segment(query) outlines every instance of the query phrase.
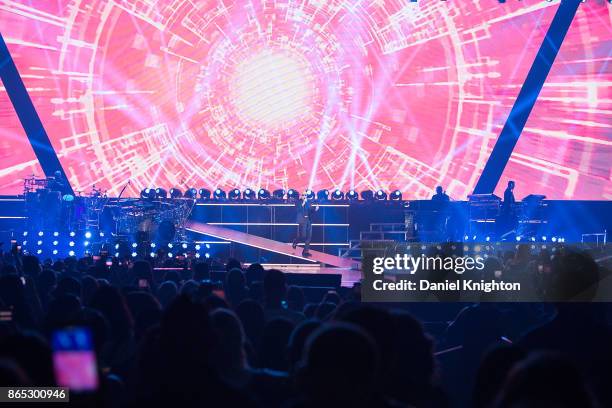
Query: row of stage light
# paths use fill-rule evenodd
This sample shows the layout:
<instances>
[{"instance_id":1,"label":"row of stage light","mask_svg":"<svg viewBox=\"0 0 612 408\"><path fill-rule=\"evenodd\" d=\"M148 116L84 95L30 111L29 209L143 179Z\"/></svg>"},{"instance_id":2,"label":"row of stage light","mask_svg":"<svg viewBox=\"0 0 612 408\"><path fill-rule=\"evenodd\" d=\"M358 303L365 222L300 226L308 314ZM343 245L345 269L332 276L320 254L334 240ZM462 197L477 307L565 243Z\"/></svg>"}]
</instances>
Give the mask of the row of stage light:
<instances>
[{"instance_id":1,"label":"row of stage light","mask_svg":"<svg viewBox=\"0 0 612 408\"><path fill-rule=\"evenodd\" d=\"M127 242L122 239L116 242L111 246L107 243L104 232L94 233L87 231L83 233L77 233L73 231L68 233L37 231L24 231L20 247L26 252L33 255L58 257L91 256L100 251L102 242L106 243L109 256L114 252L115 257L130 255L134 258L146 255L153 258L162 253L169 258L177 256L192 256L196 258L210 258L211 245L207 243L200 244L195 242L171 242L167 243L145 242Z\"/></svg>"},{"instance_id":2,"label":"row of stage light","mask_svg":"<svg viewBox=\"0 0 612 408\"><path fill-rule=\"evenodd\" d=\"M212 199L220 201L225 200L267 200L271 199L282 200L286 199L288 200L299 199L300 193L294 189L290 189L286 191L283 189L278 189L271 192L263 188L259 189L258 191L248 188L243 191L236 188L232 189L227 192L219 188L212 191L204 188L200 189L191 188L184 191L177 188L171 188L169 191L162 188L147 188L142 190L140 196L145 199L166 198L184 198L210 200ZM316 199L322 201L340 201L344 200L353 201L361 200L368 201L374 200L383 201L387 200L398 201L402 201L402 194L398 189L388 194L383 190L379 190L375 192L371 190L365 190L360 193L352 189L346 192L337 189L332 192L326 189L315 192L309 189L305 193L308 199Z\"/></svg>"}]
</instances>

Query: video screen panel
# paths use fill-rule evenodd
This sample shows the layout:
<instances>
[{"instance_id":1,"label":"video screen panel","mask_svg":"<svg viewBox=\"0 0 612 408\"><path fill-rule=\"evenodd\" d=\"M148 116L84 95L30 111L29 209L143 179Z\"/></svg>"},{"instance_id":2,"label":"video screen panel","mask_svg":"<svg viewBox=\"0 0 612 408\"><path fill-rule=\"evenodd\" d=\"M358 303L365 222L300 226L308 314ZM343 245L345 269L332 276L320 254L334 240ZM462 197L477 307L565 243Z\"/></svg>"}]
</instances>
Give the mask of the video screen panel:
<instances>
[{"instance_id":1,"label":"video screen panel","mask_svg":"<svg viewBox=\"0 0 612 408\"><path fill-rule=\"evenodd\" d=\"M129 182L125 195L137 196L143 187L304 188L401 190L408 199L429 197L435 185L442 185L453 199L463 199L472 191L513 104L557 8L558 1L509 1L503 4L490 0L458 1L267 1L107 0L73 1L9 1L0 6L0 30L74 190L87 194L94 185L115 196ZM609 159L612 154L612 56L612 9L604 0L583 2L498 187L498 195L509 178L517 181L517 198L534 192L556 199L610 199L612 192ZM33 173L43 175L4 90L0 88L0 161L0 194L19 194L23 178Z\"/></svg>"}]
</instances>

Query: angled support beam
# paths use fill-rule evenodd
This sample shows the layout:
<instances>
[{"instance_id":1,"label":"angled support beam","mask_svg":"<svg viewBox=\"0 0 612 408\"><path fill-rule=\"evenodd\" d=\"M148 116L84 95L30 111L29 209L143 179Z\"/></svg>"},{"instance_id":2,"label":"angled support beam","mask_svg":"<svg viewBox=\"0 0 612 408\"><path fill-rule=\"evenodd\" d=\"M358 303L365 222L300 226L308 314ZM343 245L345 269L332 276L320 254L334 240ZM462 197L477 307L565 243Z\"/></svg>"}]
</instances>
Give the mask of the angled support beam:
<instances>
[{"instance_id":1,"label":"angled support beam","mask_svg":"<svg viewBox=\"0 0 612 408\"><path fill-rule=\"evenodd\" d=\"M478 181L474 190L474 194L488 194L494 191L528 119L560 48L566 34L580 4L582 0L562 0L533 63L505 124Z\"/></svg>"},{"instance_id":2,"label":"angled support beam","mask_svg":"<svg viewBox=\"0 0 612 408\"><path fill-rule=\"evenodd\" d=\"M73 194L73 191L68 180L57 155L52 145L17 69L1 33L0 34L0 77L23 128L28 138L36 156L46 176L49 177L53 175L55 171L59 170L62 174L64 184L69 187L66 189Z\"/></svg>"}]
</instances>

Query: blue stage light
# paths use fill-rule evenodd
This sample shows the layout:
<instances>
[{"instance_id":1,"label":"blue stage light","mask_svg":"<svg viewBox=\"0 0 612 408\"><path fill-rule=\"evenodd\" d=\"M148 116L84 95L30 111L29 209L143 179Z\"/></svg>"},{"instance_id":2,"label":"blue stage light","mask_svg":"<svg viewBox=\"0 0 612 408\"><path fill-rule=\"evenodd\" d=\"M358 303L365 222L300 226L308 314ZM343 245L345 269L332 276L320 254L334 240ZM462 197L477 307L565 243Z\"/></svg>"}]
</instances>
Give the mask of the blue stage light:
<instances>
[{"instance_id":1,"label":"blue stage light","mask_svg":"<svg viewBox=\"0 0 612 408\"><path fill-rule=\"evenodd\" d=\"M59 254L58 253L58 250L56 249L55 249L51 252L55 255Z\"/></svg>"},{"instance_id":2,"label":"blue stage light","mask_svg":"<svg viewBox=\"0 0 612 408\"><path fill-rule=\"evenodd\" d=\"M99 236L102 237L106 236L105 235L105 233L103 232L99 232Z\"/></svg>"},{"instance_id":3,"label":"blue stage light","mask_svg":"<svg viewBox=\"0 0 612 408\"><path fill-rule=\"evenodd\" d=\"M171 243L169 243L167 244L168 248L173 248L173 244Z\"/></svg>"},{"instance_id":4,"label":"blue stage light","mask_svg":"<svg viewBox=\"0 0 612 408\"><path fill-rule=\"evenodd\" d=\"M311 200L315 198L315 193L311 189L307 189L305 193L307 199Z\"/></svg>"},{"instance_id":5,"label":"blue stage light","mask_svg":"<svg viewBox=\"0 0 612 408\"><path fill-rule=\"evenodd\" d=\"M275 189L272 194L274 198L280 200L284 199L286 193L284 189Z\"/></svg>"},{"instance_id":6,"label":"blue stage light","mask_svg":"<svg viewBox=\"0 0 612 408\"><path fill-rule=\"evenodd\" d=\"M258 192L257 196L259 200L266 200L270 198L270 193L267 189L261 188L260 188Z\"/></svg>"},{"instance_id":7,"label":"blue stage light","mask_svg":"<svg viewBox=\"0 0 612 408\"><path fill-rule=\"evenodd\" d=\"M217 200L222 200L226 198L226 192L219 188L217 188L214 192L214 198Z\"/></svg>"},{"instance_id":8,"label":"blue stage light","mask_svg":"<svg viewBox=\"0 0 612 408\"><path fill-rule=\"evenodd\" d=\"M156 243L153 242L150 244L151 248L155 248L156 247Z\"/></svg>"},{"instance_id":9,"label":"blue stage light","mask_svg":"<svg viewBox=\"0 0 612 408\"><path fill-rule=\"evenodd\" d=\"M138 244L136 243L132 243L132 247L135 248L137 248Z\"/></svg>"},{"instance_id":10,"label":"blue stage light","mask_svg":"<svg viewBox=\"0 0 612 408\"><path fill-rule=\"evenodd\" d=\"M557 242L557 237L553 236L552 238L552 242Z\"/></svg>"},{"instance_id":11,"label":"blue stage light","mask_svg":"<svg viewBox=\"0 0 612 408\"><path fill-rule=\"evenodd\" d=\"M176 188L171 188L170 191L170 197L173 198L179 198L183 196L183 192L180 189Z\"/></svg>"},{"instance_id":12,"label":"blue stage light","mask_svg":"<svg viewBox=\"0 0 612 408\"><path fill-rule=\"evenodd\" d=\"M137 255L137 253L136 252L132 252L131 255L132 257L136 257Z\"/></svg>"},{"instance_id":13,"label":"blue stage light","mask_svg":"<svg viewBox=\"0 0 612 408\"><path fill-rule=\"evenodd\" d=\"M391 194L390 199L394 201L401 201L402 199L402 195L401 191L397 190L394 190Z\"/></svg>"},{"instance_id":14,"label":"blue stage light","mask_svg":"<svg viewBox=\"0 0 612 408\"><path fill-rule=\"evenodd\" d=\"M184 196L186 198L196 199L197 198L198 190L194 188L190 188L185 191Z\"/></svg>"},{"instance_id":15,"label":"blue stage light","mask_svg":"<svg viewBox=\"0 0 612 408\"><path fill-rule=\"evenodd\" d=\"M201 248L202 247L198 244L196 244L195 247L195 249L199 251Z\"/></svg>"},{"instance_id":16,"label":"blue stage light","mask_svg":"<svg viewBox=\"0 0 612 408\"><path fill-rule=\"evenodd\" d=\"M74 241L70 241L69 244L70 247L74 247L75 243Z\"/></svg>"},{"instance_id":17,"label":"blue stage light","mask_svg":"<svg viewBox=\"0 0 612 408\"><path fill-rule=\"evenodd\" d=\"M28 235L28 232L26 231L24 231L23 234L24 237Z\"/></svg>"},{"instance_id":18,"label":"blue stage light","mask_svg":"<svg viewBox=\"0 0 612 408\"><path fill-rule=\"evenodd\" d=\"M89 246L89 241L84 241L84 245L85 247Z\"/></svg>"},{"instance_id":19,"label":"blue stage light","mask_svg":"<svg viewBox=\"0 0 612 408\"><path fill-rule=\"evenodd\" d=\"M331 195L332 200L338 201L339 200L343 200L344 198L344 194L341 190L337 189Z\"/></svg>"},{"instance_id":20,"label":"blue stage light","mask_svg":"<svg viewBox=\"0 0 612 408\"><path fill-rule=\"evenodd\" d=\"M287 199L291 200L298 199L299 197L299 193L297 190L293 189L289 189L287 193Z\"/></svg>"},{"instance_id":21,"label":"blue stage light","mask_svg":"<svg viewBox=\"0 0 612 408\"><path fill-rule=\"evenodd\" d=\"M41 254L42 252L41 248L40 250L39 248L36 252L37 254Z\"/></svg>"},{"instance_id":22,"label":"blue stage light","mask_svg":"<svg viewBox=\"0 0 612 408\"><path fill-rule=\"evenodd\" d=\"M231 190L230 190L228 196L230 200L239 200L241 196L241 193L239 189L235 188Z\"/></svg>"},{"instance_id":23,"label":"blue stage light","mask_svg":"<svg viewBox=\"0 0 612 408\"><path fill-rule=\"evenodd\" d=\"M44 234L44 232L43 231L39 231L38 234L38 236L43 236Z\"/></svg>"},{"instance_id":24,"label":"blue stage light","mask_svg":"<svg viewBox=\"0 0 612 408\"><path fill-rule=\"evenodd\" d=\"M205 257L208 258L210 258L210 254L209 253L205 253Z\"/></svg>"},{"instance_id":25,"label":"blue stage light","mask_svg":"<svg viewBox=\"0 0 612 408\"><path fill-rule=\"evenodd\" d=\"M54 238L55 237L58 237L59 235L59 231L58 233L57 231L53 233Z\"/></svg>"},{"instance_id":26,"label":"blue stage light","mask_svg":"<svg viewBox=\"0 0 612 408\"><path fill-rule=\"evenodd\" d=\"M58 241L56 240L54 240L52 244L55 246L59 245L58 244Z\"/></svg>"},{"instance_id":27,"label":"blue stage light","mask_svg":"<svg viewBox=\"0 0 612 408\"><path fill-rule=\"evenodd\" d=\"M466 236L465 234L464 239L466 242L469 238L469 236L467 235Z\"/></svg>"},{"instance_id":28,"label":"blue stage light","mask_svg":"<svg viewBox=\"0 0 612 408\"><path fill-rule=\"evenodd\" d=\"M118 242L116 245L115 243L115 249L119 249L120 244L119 246Z\"/></svg>"},{"instance_id":29,"label":"blue stage light","mask_svg":"<svg viewBox=\"0 0 612 408\"><path fill-rule=\"evenodd\" d=\"M40 245L38 246L42 245L43 241L42 240L38 240L37 243L37 245Z\"/></svg>"},{"instance_id":30,"label":"blue stage light","mask_svg":"<svg viewBox=\"0 0 612 408\"><path fill-rule=\"evenodd\" d=\"M196 253L195 256L196 258L200 258L200 254L198 253Z\"/></svg>"},{"instance_id":31,"label":"blue stage light","mask_svg":"<svg viewBox=\"0 0 612 408\"><path fill-rule=\"evenodd\" d=\"M485 239L488 243L490 241L490 237L488 236L487 235Z\"/></svg>"},{"instance_id":32,"label":"blue stage light","mask_svg":"<svg viewBox=\"0 0 612 408\"><path fill-rule=\"evenodd\" d=\"M167 192L164 188L161 188L159 187L155 189L155 196L158 198L167 198L168 193Z\"/></svg>"},{"instance_id":33,"label":"blue stage light","mask_svg":"<svg viewBox=\"0 0 612 408\"><path fill-rule=\"evenodd\" d=\"M547 236L542 236L542 241L546 241L547 240Z\"/></svg>"},{"instance_id":34,"label":"blue stage light","mask_svg":"<svg viewBox=\"0 0 612 408\"><path fill-rule=\"evenodd\" d=\"M211 197L211 191L207 189L203 188L202 187L199 191L200 198L206 200L210 199Z\"/></svg>"},{"instance_id":35,"label":"blue stage light","mask_svg":"<svg viewBox=\"0 0 612 408\"><path fill-rule=\"evenodd\" d=\"M69 235L71 236L69 237L73 237L77 234L73 231L71 231Z\"/></svg>"},{"instance_id":36,"label":"blue stage light","mask_svg":"<svg viewBox=\"0 0 612 408\"><path fill-rule=\"evenodd\" d=\"M353 201L358 200L359 196L357 192L355 190L351 189L346 194L346 198L351 201Z\"/></svg>"},{"instance_id":37,"label":"blue stage light","mask_svg":"<svg viewBox=\"0 0 612 408\"><path fill-rule=\"evenodd\" d=\"M185 243L183 243L182 246L183 249L187 249L188 245Z\"/></svg>"},{"instance_id":38,"label":"blue stage light","mask_svg":"<svg viewBox=\"0 0 612 408\"><path fill-rule=\"evenodd\" d=\"M374 198L374 194L372 190L366 190L361 192L361 199L364 200L371 200Z\"/></svg>"},{"instance_id":39,"label":"blue stage light","mask_svg":"<svg viewBox=\"0 0 612 408\"><path fill-rule=\"evenodd\" d=\"M151 199L155 198L156 194L154 189L150 188L146 188L142 190L140 194L141 198Z\"/></svg>"},{"instance_id":40,"label":"blue stage light","mask_svg":"<svg viewBox=\"0 0 612 408\"><path fill-rule=\"evenodd\" d=\"M248 200L252 200L255 199L256 196L255 191L249 188L246 188L243 193L243 198Z\"/></svg>"},{"instance_id":41,"label":"blue stage light","mask_svg":"<svg viewBox=\"0 0 612 408\"><path fill-rule=\"evenodd\" d=\"M516 236L516 241L518 241L516 242L521 241L521 236Z\"/></svg>"},{"instance_id":42,"label":"blue stage light","mask_svg":"<svg viewBox=\"0 0 612 408\"><path fill-rule=\"evenodd\" d=\"M92 235L91 232L87 231L85 234L85 238L90 239Z\"/></svg>"},{"instance_id":43,"label":"blue stage light","mask_svg":"<svg viewBox=\"0 0 612 408\"><path fill-rule=\"evenodd\" d=\"M205 244L205 247L208 249L210 249L210 244L206 243L208 244Z\"/></svg>"},{"instance_id":44,"label":"blue stage light","mask_svg":"<svg viewBox=\"0 0 612 408\"><path fill-rule=\"evenodd\" d=\"M27 244L27 240L24 240L22 243L23 246L26 246Z\"/></svg>"},{"instance_id":45,"label":"blue stage light","mask_svg":"<svg viewBox=\"0 0 612 408\"><path fill-rule=\"evenodd\" d=\"M329 199L329 191L326 189L322 189L317 192L317 199L321 201L325 201Z\"/></svg>"},{"instance_id":46,"label":"blue stage light","mask_svg":"<svg viewBox=\"0 0 612 408\"><path fill-rule=\"evenodd\" d=\"M169 252L168 255L169 258L172 258L173 257L173 253L171 252Z\"/></svg>"},{"instance_id":47,"label":"blue stage light","mask_svg":"<svg viewBox=\"0 0 612 408\"><path fill-rule=\"evenodd\" d=\"M376 200L378 200L382 201L387 199L387 194L386 192L382 190L378 190L376 193L376 197L375 195Z\"/></svg>"},{"instance_id":48,"label":"blue stage light","mask_svg":"<svg viewBox=\"0 0 612 408\"><path fill-rule=\"evenodd\" d=\"M68 254L72 257L73 256L75 256L75 252L72 250L70 250Z\"/></svg>"},{"instance_id":49,"label":"blue stage light","mask_svg":"<svg viewBox=\"0 0 612 408\"><path fill-rule=\"evenodd\" d=\"M150 257L155 257L156 255L156 253L154 252L150 252Z\"/></svg>"},{"instance_id":50,"label":"blue stage light","mask_svg":"<svg viewBox=\"0 0 612 408\"><path fill-rule=\"evenodd\" d=\"M117 257L119 257L119 252L116 252L114 256Z\"/></svg>"}]
</instances>

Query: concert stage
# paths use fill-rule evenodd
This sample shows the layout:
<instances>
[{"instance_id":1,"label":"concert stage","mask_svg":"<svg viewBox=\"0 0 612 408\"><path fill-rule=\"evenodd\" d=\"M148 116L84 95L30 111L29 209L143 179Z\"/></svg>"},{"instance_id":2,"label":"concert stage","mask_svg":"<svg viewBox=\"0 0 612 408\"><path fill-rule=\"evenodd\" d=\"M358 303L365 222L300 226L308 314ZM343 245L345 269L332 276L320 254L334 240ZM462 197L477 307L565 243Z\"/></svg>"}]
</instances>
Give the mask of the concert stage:
<instances>
[{"instance_id":1,"label":"concert stage","mask_svg":"<svg viewBox=\"0 0 612 408\"><path fill-rule=\"evenodd\" d=\"M343 284L350 284L360 279L360 264L364 251L381 244L392 242L499 242L495 227L495 214L491 215L491 203L463 201L450 203L451 213L440 212L427 200L397 201L357 200L324 201L314 218L311 248L312 257L302 257L302 243L294 250L290 244L297 230L294 204L286 200L172 199L155 200L78 197L62 205L70 208L69 214L81 214L82 219L63 219L64 223L55 227L38 223L24 196L5 196L0 198L0 230L7 248L12 239L27 252L46 258L105 254L130 257L179 257L209 259L214 264L234 257L248 264L257 262L289 272L341 275ZM583 242L604 243L611 226L612 205L606 201L563 201L543 200L534 214L532 204L518 204L525 214L519 223L522 233L514 235L510 241L519 243L548 242ZM454 234L443 236L436 229L440 219L451 220L458 213L461 224ZM108 218L106 208L112 209L115 217Z\"/></svg>"}]
</instances>

